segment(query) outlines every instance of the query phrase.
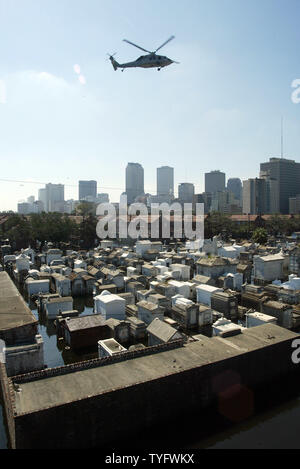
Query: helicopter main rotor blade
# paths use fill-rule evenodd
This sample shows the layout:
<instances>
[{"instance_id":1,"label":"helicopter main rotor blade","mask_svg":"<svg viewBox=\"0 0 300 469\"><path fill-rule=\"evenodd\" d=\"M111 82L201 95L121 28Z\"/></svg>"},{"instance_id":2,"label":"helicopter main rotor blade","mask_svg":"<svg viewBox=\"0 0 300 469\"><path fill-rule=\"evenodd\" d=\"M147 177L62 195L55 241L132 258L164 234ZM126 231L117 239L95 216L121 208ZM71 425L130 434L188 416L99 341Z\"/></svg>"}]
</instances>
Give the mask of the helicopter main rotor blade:
<instances>
[{"instance_id":1,"label":"helicopter main rotor blade","mask_svg":"<svg viewBox=\"0 0 300 469\"><path fill-rule=\"evenodd\" d=\"M151 52L131 42L125 39L123 41L128 43L134 46L143 51L151 54Z\"/></svg>"},{"instance_id":2,"label":"helicopter main rotor blade","mask_svg":"<svg viewBox=\"0 0 300 469\"><path fill-rule=\"evenodd\" d=\"M163 43L159 48L155 50L155 53L163 47L168 43L175 38L175 36L171 36L168 40Z\"/></svg>"}]
</instances>

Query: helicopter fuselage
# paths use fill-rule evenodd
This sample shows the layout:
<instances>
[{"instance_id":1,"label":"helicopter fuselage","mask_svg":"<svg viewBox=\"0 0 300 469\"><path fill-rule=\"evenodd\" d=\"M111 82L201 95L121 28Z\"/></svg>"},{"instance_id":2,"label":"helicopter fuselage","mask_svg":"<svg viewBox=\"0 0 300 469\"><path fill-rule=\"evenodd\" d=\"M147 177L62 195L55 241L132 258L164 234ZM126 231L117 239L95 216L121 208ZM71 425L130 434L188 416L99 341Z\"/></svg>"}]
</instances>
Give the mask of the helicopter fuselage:
<instances>
[{"instance_id":1,"label":"helicopter fuselage","mask_svg":"<svg viewBox=\"0 0 300 469\"><path fill-rule=\"evenodd\" d=\"M175 38L172 36L153 52L152 52L126 39L122 40L141 50L148 53L146 55L140 56L136 61L120 64L114 59L113 55L110 55L110 60L112 64L115 71L119 68L123 70L126 68L132 68L136 67L145 68L156 68L159 70L164 67L171 65L173 63L179 63L172 60L165 56L157 55L158 50L159 50Z\"/></svg>"},{"instance_id":2,"label":"helicopter fuselage","mask_svg":"<svg viewBox=\"0 0 300 469\"><path fill-rule=\"evenodd\" d=\"M147 55L141 56L135 61L122 64L118 64L117 67L122 69L127 68L139 67L144 68L162 68L170 65L174 62L173 61L167 57L154 54L151 54Z\"/></svg>"}]
</instances>

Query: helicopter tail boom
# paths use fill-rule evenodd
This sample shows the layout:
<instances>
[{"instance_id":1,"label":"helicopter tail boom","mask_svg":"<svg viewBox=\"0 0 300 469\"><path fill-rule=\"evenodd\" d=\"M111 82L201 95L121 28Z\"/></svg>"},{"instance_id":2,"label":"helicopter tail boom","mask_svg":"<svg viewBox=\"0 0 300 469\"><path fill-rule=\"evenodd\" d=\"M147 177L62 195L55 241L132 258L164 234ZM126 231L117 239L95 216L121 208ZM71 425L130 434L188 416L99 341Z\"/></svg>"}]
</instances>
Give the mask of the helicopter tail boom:
<instances>
[{"instance_id":1,"label":"helicopter tail boom","mask_svg":"<svg viewBox=\"0 0 300 469\"><path fill-rule=\"evenodd\" d=\"M117 67L120 67L119 63L112 57L114 56L110 56L110 60L112 64L115 71L119 68Z\"/></svg>"}]
</instances>

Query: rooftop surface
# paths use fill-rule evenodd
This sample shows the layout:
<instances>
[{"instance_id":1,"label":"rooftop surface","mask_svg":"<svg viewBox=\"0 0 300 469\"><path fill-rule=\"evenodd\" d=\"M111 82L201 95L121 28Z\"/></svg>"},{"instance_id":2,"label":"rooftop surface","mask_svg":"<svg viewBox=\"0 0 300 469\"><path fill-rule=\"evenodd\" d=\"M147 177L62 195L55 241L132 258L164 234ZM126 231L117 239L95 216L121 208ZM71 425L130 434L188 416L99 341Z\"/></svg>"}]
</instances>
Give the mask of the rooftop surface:
<instances>
[{"instance_id":1,"label":"rooftop surface","mask_svg":"<svg viewBox=\"0 0 300 469\"><path fill-rule=\"evenodd\" d=\"M121 362L117 362L104 366L83 369L66 374L62 374L24 383L19 377L18 383L22 391L14 393L15 399L16 414L29 413L42 409L72 402L81 399L101 394L176 373L236 356L298 337L297 334L272 324L268 324L245 330L242 334L227 338L208 338L204 336L197 336L200 340L178 348L146 356L137 357Z\"/></svg>"},{"instance_id":2,"label":"rooftop surface","mask_svg":"<svg viewBox=\"0 0 300 469\"><path fill-rule=\"evenodd\" d=\"M259 260L261 260L265 262L280 261L284 260L284 257L280 254L276 254L272 255L262 256L257 256L256 259L259 258Z\"/></svg>"},{"instance_id":3,"label":"rooftop surface","mask_svg":"<svg viewBox=\"0 0 300 469\"><path fill-rule=\"evenodd\" d=\"M99 295L94 298L97 301L101 303L105 303L106 304L114 302L125 303L125 300L121 297L116 294L106 294L110 292L106 292L105 294L105 291Z\"/></svg>"},{"instance_id":4,"label":"rooftop surface","mask_svg":"<svg viewBox=\"0 0 300 469\"><path fill-rule=\"evenodd\" d=\"M218 287L213 286L205 284L199 284L201 285L197 285L196 288L197 291L201 291L214 292L220 291L222 290Z\"/></svg>"},{"instance_id":5,"label":"rooftop surface","mask_svg":"<svg viewBox=\"0 0 300 469\"><path fill-rule=\"evenodd\" d=\"M105 325L105 321L102 315L98 314L92 314L94 315L90 315L86 316L66 319L66 325L69 330L73 332L74 331L85 329L89 329Z\"/></svg>"},{"instance_id":6,"label":"rooftop surface","mask_svg":"<svg viewBox=\"0 0 300 469\"><path fill-rule=\"evenodd\" d=\"M37 323L36 319L27 305L9 276L6 272L0 272L0 331L8 330L22 326Z\"/></svg>"}]
</instances>

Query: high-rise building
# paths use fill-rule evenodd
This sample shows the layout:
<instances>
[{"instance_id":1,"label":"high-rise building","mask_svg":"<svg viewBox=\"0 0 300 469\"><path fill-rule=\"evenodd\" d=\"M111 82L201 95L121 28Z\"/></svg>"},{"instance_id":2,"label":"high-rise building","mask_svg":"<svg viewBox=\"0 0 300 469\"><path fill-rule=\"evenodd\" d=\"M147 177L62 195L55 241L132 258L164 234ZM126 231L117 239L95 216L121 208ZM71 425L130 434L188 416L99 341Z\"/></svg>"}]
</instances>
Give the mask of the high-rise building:
<instances>
[{"instance_id":1,"label":"high-rise building","mask_svg":"<svg viewBox=\"0 0 300 469\"><path fill-rule=\"evenodd\" d=\"M33 202L30 202L30 201L18 203L18 213L21 214L25 215L30 214L36 214L40 213L44 210L44 206L42 202L38 200L37 201L33 200ZM32 200L32 198L28 198L28 199Z\"/></svg>"},{"instance_id":2,"label":"high-rise building","mask_svg":"<svg viewBox=\"0 0 300 469\"><path fill-rule=\"evenodd\" d=\"M297 194L296 197L290 198L289 199L289 214L300 214L300 194Z\"/></svg>"},{"instance_id":3,"label":"high-rise building","mask_svg":"<svg viewBox=\"0 0 300 469\"><path fill-rule=\"evenodd\" d=\"M17 206L17 208L18 214L25 215L26 215L32 212L30 210L31 204L27 202L19 202Z\"/></svg>"},{"instance_id":4,"label":"high-rise building","mask_svg":"<svg viewBox=\"0 0 300 469\"><path fill-rule=\"evenodd\" d=\"M267 213L267 184L265 179L256 178L254 179L250 179L243 181L243 214L263 214Z\"/></svg>"},{"instance_id":5,"label":"high-rise building","mask_svg":"<svg viewBox=\"0 0 300 469\"><path fill-rule=\"evenodd\" d=\"M109 203L109 194L107 193L100 193L98 194L97 195L97 201L96 201L98 204L103 203Z\"/></svg>"},{"instance_id":6,"label":"high-rise building","mask_svg":"<svg viewBox=\"0 0 300 469\"><path fill-rule=\"evenodd\" d=\"M209 172L211 173L205 173L205 192L209 192L212 193L220 191L221 192L225 190L225 177L226 179L225 173L222 172L218 170L214 171Z\"/></svg>"},{"instance_id":7,"label":"high-rise building","mask_svg":"<svg viewBox=\"0 0 300 469\"><path fill-rule=\"evenodd\" d=\"M79 205L80 202L73 199L70 199L64 202L64 213L71 214L76 211L76 206Z\"/></svg>"},{"instance_id":8,"label":"high-rise building","mask_svg":"<svg viewBox=\"0 0 300 469\"><path fill-rule=\"evenodd\" d=\"M240 201L236 199L234 193L230 191L222 191L214 192L211 196L211 200L210 211L213 212L229 213L236 214L241 213L241 208Z\"/></svg>"},{"instance_id":9,"label":"high-rise building","mask_svg":"<svg viewBox=\"0 0 300 469\"><path fill-rule=\"evenodd\" d=\"M269 177L278 181L279 212L283 214L289 214L289 198L295 197L299 193L300 181L300 163L296 163L294 160L290 160L283 158L270 158L269 162L265 163L261 163L260 168L262 174L268 174Z\"/></svg>"},{"instance_id":10,"label":"high-rise building","mask_svg":"<svg viewBox=\"0 0 300 469\"><path fill-rule=\"evenodd\" d=\"M163 167L157 168L157 196L163 198L172 199L174 196L174 168L166 166L161 166Z\"/></svg>"},{"instance_id":11,"label":"high-rise building","mask_svg":"<svg viewBox=\"0 0 300 469\"><path fill-rule=\"evenodd\" d=\"M136 198L144 194L144 170L142 166L138 163L128 163L126 170L126 192L128 205L129 204L133 203Z\"/></svg>"},{"instance_id":12,"label":"high-rise building","mask_svg":"<svg viewBox=\"0 0 300 469\"><path fill-rule=\"evenodd\" d=\"M204 205L204 213L207 214L209 213L211 207L212 199L212 194L210 193L203 192L203 193L194 195L194 203L203 203Z\"/></svg>"},{"instance_id":13,"label":"high-rise building","mask_svg":"<svg viewBox=\"0 0 300 469\"><path fill-rule=\"evenodd\" d=\"M280 212L279 205L279 185L278 180L269 176L268 172L264 173L266 172L261 171L260 174L260 178L265 180L266 182L266 200L265 213L270 214L277 214Z\"/></svg>"},{"instance_id":14,"label":"high-rise building","mask_svg":"<svg viewBox=\"0 0 300 469\"><path fill-rule=\"evenodd\" d=\"M227 184L227 189L228 191L233 193L235 197L235 199L241 202L242 200L242 183L240 179L238 178L229 178Z\"/></svg>"},{"instance_id":15,"label":"high-rise building","mask_svg":"<svg viewBox=\"0 0 300 469\"><path fill-rule=\"evenodd\" d=\"M47 204L47 193L46 188L40 188L38 192L38 199L43 205L43 211L48 211L47 209L48 205Z\"/></svg>"},{"instance_id":16,"label":"high-rise building","mask_svg":"<svg viewBox=\"0 0 300 469\"><path fill-rule=\"evenodd\" d=\"M91 180L89 181L79 181L79 200L85 200L88 198L92 199L90 198L96 199L97 195L97 181Z\"/></svg>"},{"instance_id":17,"label":"high-rise building","mask_svg":"<svg viewBox=\"0 0 300 469\"><path fill-rule=\"evenodd\" d=\"M194 198L195 190L194 184L190 183L181 183L178 187L178 198L181 203L192 203L194 202Z\"/></svg>"},{"instance_id":18,"label":"high-rise building","mask_svg":"<svg viewBox=\"0 0 300 469\"><path fill-rule=\"evenodd\" d=\"M46 197L46 204L45 211L50 212L56 212L54 211L63 212L64 210L64 185L60 184L52 184L50 183L45 186L46 194L45 199Z\"/></svg>"},{"instance_id":19,"label":"high-rise building","mask_svg":"<svg viewBox=\"0 0 300 469\"><path fill-rule=\"evenodd\" d=\"M33 204L35 200L35 196L29 196L27 199L27 203L32 204Z\"/></svg>"}]
</instances>

